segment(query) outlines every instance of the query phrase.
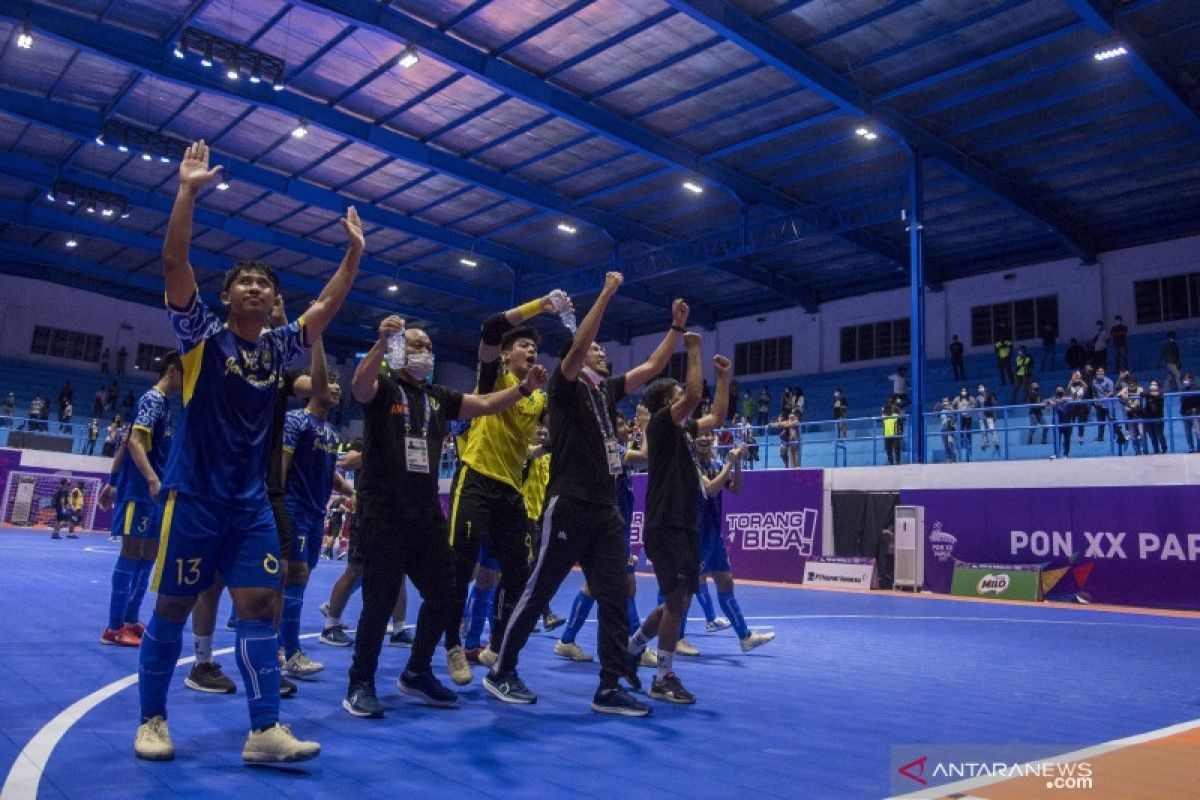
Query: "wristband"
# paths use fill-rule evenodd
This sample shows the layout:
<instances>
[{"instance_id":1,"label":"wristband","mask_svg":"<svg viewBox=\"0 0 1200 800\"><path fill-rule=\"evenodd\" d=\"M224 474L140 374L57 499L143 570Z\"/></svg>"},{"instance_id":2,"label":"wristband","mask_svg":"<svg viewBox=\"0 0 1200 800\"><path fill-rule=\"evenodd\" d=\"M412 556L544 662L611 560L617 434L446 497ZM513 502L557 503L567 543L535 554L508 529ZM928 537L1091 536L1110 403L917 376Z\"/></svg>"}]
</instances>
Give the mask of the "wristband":
<instances>
[{"instance_id":1,"label":"wristband","mask_svg":"<svg viewBox=\"0 0 1200 800\"><path fill-rule=\"evenodd\" d=\"M675 325L673 324L670 328L670 330L683 334L687 332L686 328L681 326Z\"/></svg>"},{"instance_id":2,"label":"wristband","mask_svg":"<svg viewBox=\"0 0 1200 800\"><path fill-rule=\"evenodd\" d=\"M522 396L527 398L532 395L532 390L527 386L523 382L517 386L519 392Z\"/></svg>"},{"instance_id":3,"label":"wristband","mask_svg":"<svg viewBox=\"0 0 1200 800\"><path fill-rule=\"evenodd\" d=\"M541 298L537 298L529 301L517 308L517 310L523 320L527 320L539 315L542 311Z\"/></svg>"}]
</instances>

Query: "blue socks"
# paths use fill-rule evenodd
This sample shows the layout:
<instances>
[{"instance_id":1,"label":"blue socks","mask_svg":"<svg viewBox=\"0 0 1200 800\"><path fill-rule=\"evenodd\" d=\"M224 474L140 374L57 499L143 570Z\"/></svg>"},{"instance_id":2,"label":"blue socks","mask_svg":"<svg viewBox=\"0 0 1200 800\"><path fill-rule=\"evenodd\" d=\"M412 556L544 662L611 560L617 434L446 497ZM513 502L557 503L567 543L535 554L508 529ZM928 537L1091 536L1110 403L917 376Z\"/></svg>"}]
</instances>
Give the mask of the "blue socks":
<instances>
[{"instance_id":1,"label":"blue socks","mask_svg":"<svg viewBox=\"0 0 1200 800\"><path fill-rule=\"evenodd\" d=\"M637 609L636 598L630 595L627 599L627 616L629 628L629 635L632 636L641 628L641 619Z\"/></svg>"},{"instance_id":2,"label":"blue socks","mask_svg":"<svg viewBox=\"0 0 1200 800\"><path fill-rule=\"evenodd\" d=\"M166 716L166 699L171 679L182 648L181 634L185 624L168 621L153 613L139 649L139 695L142 722L156 716Z\"/></svg>"},{"instance_id":3,"label":"blue socks","mask_svg":"<svg viewBox=\"0 0 1200 800\"><path fill-rule=\"evenodd\" d=\"M284 649L285 657L289 658L299 649L299 630L305 587L301 586L286 585L283 592L284 600L279 633L279 643Z\"/></svg>"},{"instance_id":4,"label":"blue socks","mask_svg":"<svg viewBox=\"0 0 1200 800\"><path fill-rule=\"evenodd\" d=\"M733 591L718 593L718 600L723 611L730 621L739 639L745 638L751 633Z\"/></svg>"},{"instance_id":5,"label":"blue socks","mask_svg":"<svg viewBox=\"0 0 1200 800\"><path fill-rule=\"evenodd\" d=\"M490 617L496 591L495 587L485 590L473 585L467 602L467 616L468 624L463 644L466 649L472 649L480 647L480 641L485 624Z\"/></svg>"},{"instance_id":6,"label":"blue socks","mask_svg":"<svg viewBox=\"0 0 1200 800\"><path fill-rule=\"evenodd\" d=\"M574 642L578 633L588 618L595 603L593 598L580 591L573 601L567 624L561 637L561 642L569 644Z\"/></svg>"},{"instance_id":7,"label":"blue socks","mask_svg":"<svg viewBox=\"0 0 1200 800\"><path fill-rule=\"evenodd\" d=\"M125 613L129 600L131 587L138 562L124 557L119 557L112 573L109 617L108 628L114 630L121 628L124 623Z\"/></svg>"},{"instance_id":8,"label":"blue socks","mask_svg":"<svg viewBox=\"0 0 1200 800\"><path fill-rule=\"evenodd\" d=\"M133 624L139 621L140 610L154 566L154 560L147 560L143 559L135 562L135 571L132 578L127 604L124 610L124 623Z\"/></svg>"},{"instance_id":9,"label":"blue socks","mask_svg":"<svg viewBox=\"0 0 1200 800\"><path fill-rule=\"evenodd\" d=\"M280 699L280 668L273 619L251 621L239 620L237 625L236 648L237 661L246 690L252 729L259 730L278 722ZM176 642L176 655L179 650Z\"/></svg>"},{"instance_id":10,"label":"blue socks","mask_svg":"<svg viewBox=\"0 0 1200 800\"><path fill-rule=\"evenodd\" d=\"M716 614L712 599L708 587L708 582L702 578L700 584L699 591L695 596L702 608L706 621L711 622L715 620Z\"/></svg>"}]
</instances>

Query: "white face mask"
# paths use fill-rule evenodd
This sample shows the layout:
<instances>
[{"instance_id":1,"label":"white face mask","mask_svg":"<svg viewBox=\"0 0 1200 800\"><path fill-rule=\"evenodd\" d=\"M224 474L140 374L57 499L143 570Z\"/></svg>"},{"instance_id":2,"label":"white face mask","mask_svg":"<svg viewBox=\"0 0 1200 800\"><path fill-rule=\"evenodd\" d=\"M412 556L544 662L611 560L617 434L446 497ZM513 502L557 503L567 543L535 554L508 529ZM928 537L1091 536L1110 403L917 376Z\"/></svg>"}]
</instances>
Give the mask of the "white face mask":
<instances>
[{"instance_id":1,"label":"white face mask","mask_svg":"<svg viewBox=\"0 0 1200 800\"><path fill-rule=\"evenodd\" d=\"M432 372L434 367L434 358L431 352L419 352L408 354L404 370L418 382L424 381Z\"/></svg>"}]
</instances>

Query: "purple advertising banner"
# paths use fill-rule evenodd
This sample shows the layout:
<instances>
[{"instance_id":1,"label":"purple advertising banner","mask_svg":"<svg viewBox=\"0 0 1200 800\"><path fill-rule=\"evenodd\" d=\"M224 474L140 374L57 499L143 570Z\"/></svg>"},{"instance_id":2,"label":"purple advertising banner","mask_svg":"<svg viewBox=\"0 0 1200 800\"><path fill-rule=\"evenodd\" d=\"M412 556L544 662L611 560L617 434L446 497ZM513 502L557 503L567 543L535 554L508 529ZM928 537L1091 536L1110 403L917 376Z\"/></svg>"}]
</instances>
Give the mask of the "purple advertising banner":
<instances>
[{"instance_id":1,"label":"purple advertising banner","mask_svg":"<svg viewBox=\"0 0 1200 800\"><path fill-rule=\"evenodd\" d=\"M743 492L739 495L724 492L722 527L733 572L740 579L802 584L806 560L821 555L821 512L823 505L823 472L819 470L745 472ZM631 538L632 549L639 557L639 569L648 570L642 551L642 529L646 484L646 475L634 476L635 507Z\"/></svg>"},{"instance_id":2,"label":"purple advertising banner","mask_svg":"<svg viewBox=\"0 0 1200 800\"><path fill-rule=\"evenodd\" d=\"M1200 610L1200 491L1200 487L1186 486L1027 489L906 490L901 493L901 504L925 507L925 585L931 591L949 593L955 562L1041 565L1043 591L1048 599L1176 609Z\"/></svg>"}]
</instances>

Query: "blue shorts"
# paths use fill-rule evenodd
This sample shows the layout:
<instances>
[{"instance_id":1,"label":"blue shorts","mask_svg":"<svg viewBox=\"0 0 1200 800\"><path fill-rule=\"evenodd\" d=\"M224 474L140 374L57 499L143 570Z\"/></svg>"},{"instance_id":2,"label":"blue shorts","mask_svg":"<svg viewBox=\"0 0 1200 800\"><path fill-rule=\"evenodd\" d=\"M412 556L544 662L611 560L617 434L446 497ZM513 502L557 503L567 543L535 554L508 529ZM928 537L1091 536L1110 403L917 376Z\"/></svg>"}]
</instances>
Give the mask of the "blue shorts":
<instances>
[{"instance_id":1,"label":"blue shorts","mask_svg":"<svg viewBox=\"0 0 1200 800\"><path fill-rule=\"evenodd\" d=\"M719 529L712 531L701 531L699 535L699 552L701 564L701 574L707 574L717 572L730 572L731 568L724 538Z\"/></svg>"},{"instance_id":2,"label":"blue shorts","mask_svg":"<svg viewBox=\"0 0 1200 800\"><path fill-rule=\"evenodd\" d=\"M69 509L59 509L56 513L56 519L60 522L73 522L73 512Z\"/></svg>"},{"instance_id":3,"label":"blue shorts","mask_svg":"<svg viewBox=\"0 0 1200 800\"><path fill-rule=\"evenodd\" d=\"M321 510L314 511L305 509L290 501L285 501L288 516L291 522L293 533L290 544L290 551L287 555L289 561L306 562L311 570L318 564L324 532L324 516Z\"/></svg>"},{"instance_id":4,"label":"blue shorts","mask_svg":"<svg viewBox=\"0 0 1200 800\"><path fill-rule=\"evenodd\" d=\"M277 589L281 586L279 540L271 507L266 496L258 508L238 509L172 491L160 500L159 511L160 544L151 586L152 591L169 596L195 597L212 585L215 573L220 572L227 586L234 588L258 588Z\"/></svg>"},{"instance_id":5,"label":"blue shorts","mask_svg":"<svg viewBox=\"0 0 1200 800\"><path fill-rule=\"evenodd\" d=\"M111 535L116 536L153 539L157 538L159 531L156 523L157 509L153 503L142 501L128 501L116 506L111 527Z\"/></svg>"},{"instance_id":6,"label":"blue shorts","mask_svg":"<svg viewBox=\"0 0 1200 800\"><path fill-rule=\"evenodd\" d=\"M498 573L502 571L498 559L490 554L486 539L481 544L476 563L480 566Z\"/></svg>"}]
</instances>

